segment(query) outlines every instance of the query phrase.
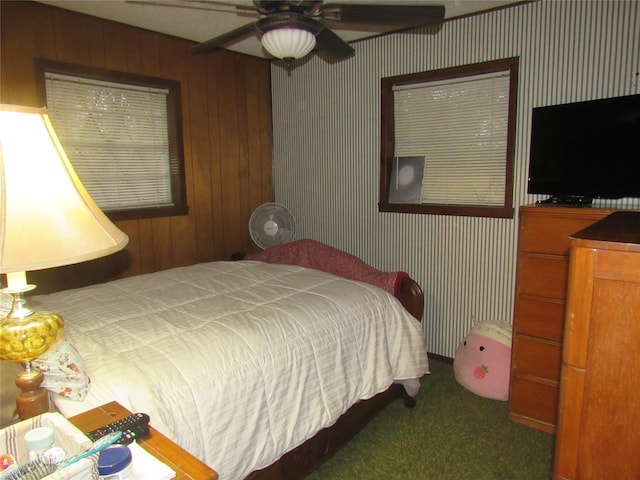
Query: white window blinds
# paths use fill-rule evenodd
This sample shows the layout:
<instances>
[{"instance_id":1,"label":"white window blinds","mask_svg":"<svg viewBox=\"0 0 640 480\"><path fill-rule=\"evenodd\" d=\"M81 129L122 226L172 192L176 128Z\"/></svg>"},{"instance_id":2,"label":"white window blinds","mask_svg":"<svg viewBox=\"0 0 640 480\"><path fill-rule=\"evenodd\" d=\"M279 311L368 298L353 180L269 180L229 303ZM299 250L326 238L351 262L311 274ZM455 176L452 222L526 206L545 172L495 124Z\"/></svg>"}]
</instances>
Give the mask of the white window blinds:
<instances>
[{"instance_id":1,"label":"white window blinds","mask_svg":"<svg viewBox=\"0 0 640 480\"><path fill-rule=\"evenodd\" d=\"M168 89L162 89L90 79L47 72L45 78L47 105L52 123L69 158L85 187L99 206L106 211L169 206L173 205L172 198L168 127L167 101Z\"/></svg>"},{"instance_id":2,"label":"white window blinds","mask_svg":"<svg viewBox=\"0 0 640 480\"><path fill-rule=\"evenodd\" d=\"M507 71L471 76L441 81L394 86L395 142L395 157L425 157L421 198L422 204L438 204L484 206L502 206L505 199L505 173L507 157L507 141L510 77Z\"/></svg>"}]
</instances>

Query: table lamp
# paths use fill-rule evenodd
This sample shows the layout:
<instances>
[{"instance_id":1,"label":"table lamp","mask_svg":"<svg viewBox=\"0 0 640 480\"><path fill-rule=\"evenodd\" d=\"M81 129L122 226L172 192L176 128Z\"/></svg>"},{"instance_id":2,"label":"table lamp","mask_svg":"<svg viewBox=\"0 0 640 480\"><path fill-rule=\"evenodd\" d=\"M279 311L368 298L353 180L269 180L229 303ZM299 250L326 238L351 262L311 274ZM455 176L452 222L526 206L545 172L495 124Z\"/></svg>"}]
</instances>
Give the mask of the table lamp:
<instances>
[{"instance_id":1,"label":"table lamp","mask_svg":"<svg viewBox=\"0 0 640 480\"><path fill-rule=\"evenodd\" d=\"M0 273L6 273L7 287L0 291L13 295L13 300L10 312L0 320L0 360L19 361L25 367L15 382L22 391L16 401L18 414L23 420L50 410L48 393L41 386L44 374L32 367L31 362L48 350L63 331L63 319L55 313L34 311L28 307L23 295L36 287L27 283L25 272L72 264L105 256L120 250L127 244L129 238L109 220L91 198L72 167L52 127L46 109L42 109L0 104Z\"/></svg>"}]
</instances>

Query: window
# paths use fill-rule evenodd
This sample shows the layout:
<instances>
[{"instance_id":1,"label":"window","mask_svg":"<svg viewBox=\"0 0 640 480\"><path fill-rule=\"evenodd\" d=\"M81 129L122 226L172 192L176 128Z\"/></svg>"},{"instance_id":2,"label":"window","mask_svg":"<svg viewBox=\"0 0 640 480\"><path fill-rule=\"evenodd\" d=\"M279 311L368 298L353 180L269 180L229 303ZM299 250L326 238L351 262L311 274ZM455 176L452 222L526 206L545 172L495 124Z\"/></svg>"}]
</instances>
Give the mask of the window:
<instances>
[{"instance_id":1,"label":"window","mask_svg":"<svg viewBox=\"0 0 640 480\"><path fill-rule=\"evenodd\" d=\"M513 218L513 175L518 59L511 58L489 62L382 79L382 150L379 211Z\"/></svg>"},{"instance_id":2,"label":"window","mask_svg":"<svg viewBox=\"0 0 640 480\"><path fill-rule=\"evenodd\" d=\"M47 106L50 118L68 157L85 187L99 206L113 220L187 214L180 114L180 86L178 82L162 79L145 77L42 60L36 60L36 66L41 99Z\"/></svg>"}]
</instances>

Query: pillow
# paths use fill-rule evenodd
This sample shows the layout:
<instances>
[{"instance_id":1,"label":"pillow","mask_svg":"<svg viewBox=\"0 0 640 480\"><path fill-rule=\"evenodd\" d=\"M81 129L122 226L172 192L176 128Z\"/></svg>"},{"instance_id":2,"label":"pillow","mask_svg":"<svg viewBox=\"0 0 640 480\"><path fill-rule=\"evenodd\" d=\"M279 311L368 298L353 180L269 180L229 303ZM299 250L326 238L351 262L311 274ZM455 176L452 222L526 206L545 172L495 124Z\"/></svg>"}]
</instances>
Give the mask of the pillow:
<instances>
[{"instance_id":1,"label":"pillow","mask_svg":"<svg viewBox=\"0 0 640 480\"><path fill-rule=\"evenodd\" d=\"M54 343L50 349L32 362L34 367L43 372L44 376L43 382L41 386L53 393L72 400L82 401L86 396L91 386L90 379L85 369L83 361L77 350L66 339L60 339Z\"/></svg>"},{"instance_id":2,"label":"pillow","mask_svg":"<svg viewBox=\"0 0 640 480\"><path fill-rule=\"evenodd\" d=\"M383 289L394 295L398 295L403 279L409 275L405 272L384 272L376 269L355 256L325 244L309 239L303 239L277 246L271 247L261 252L244 256L244 260L255 260L270 263L297 265L323 271L345 278L371 284Z\"/></svg>"}]
</instances>

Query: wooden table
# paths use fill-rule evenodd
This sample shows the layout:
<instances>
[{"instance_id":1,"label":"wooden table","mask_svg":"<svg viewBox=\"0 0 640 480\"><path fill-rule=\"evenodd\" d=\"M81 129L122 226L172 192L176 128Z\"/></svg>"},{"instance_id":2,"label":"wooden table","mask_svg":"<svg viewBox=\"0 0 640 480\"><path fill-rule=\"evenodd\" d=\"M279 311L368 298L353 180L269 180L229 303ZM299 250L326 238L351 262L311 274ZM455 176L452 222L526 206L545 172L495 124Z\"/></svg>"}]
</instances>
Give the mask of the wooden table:
<instances>
[{"instance_id":1,"label":"wooden table","mask_svg":"<svg viewBox=\"0 0 640 480\"><path fill-rule=\"evenodd\" d=\"M148 452L176 472L176 480L217 480L218 476L216 472L152 427L151 426L149 436L141 440L137 440L138 444ZM74 416L67 419L83 432L89 432L127 416L132 413L115 401ZM150 423L153 424L153 418Z\"/></svg>"}]
</instances>

